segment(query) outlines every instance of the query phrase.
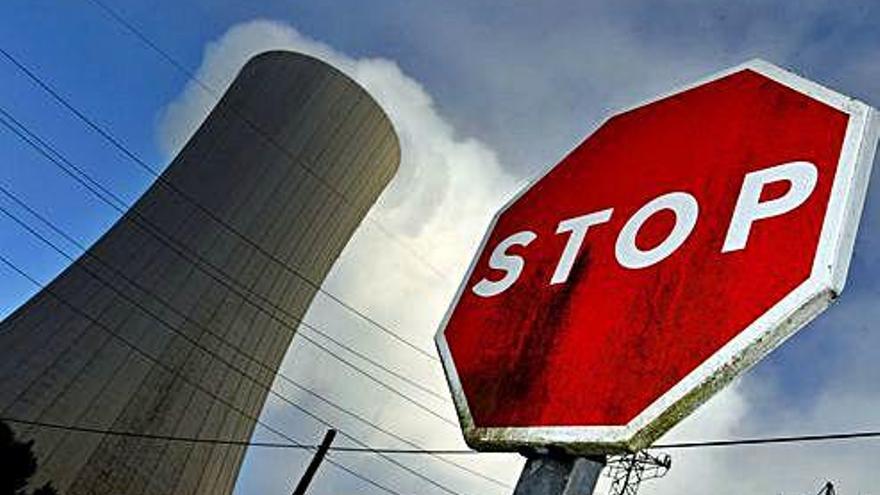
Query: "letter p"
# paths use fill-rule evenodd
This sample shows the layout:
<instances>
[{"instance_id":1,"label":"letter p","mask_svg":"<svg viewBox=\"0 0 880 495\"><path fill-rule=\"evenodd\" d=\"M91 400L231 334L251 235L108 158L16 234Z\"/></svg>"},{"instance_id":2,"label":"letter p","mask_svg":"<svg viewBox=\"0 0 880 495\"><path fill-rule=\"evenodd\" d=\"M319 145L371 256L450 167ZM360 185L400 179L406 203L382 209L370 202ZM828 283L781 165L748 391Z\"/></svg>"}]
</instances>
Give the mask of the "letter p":
<instances>
[{"instance_id":1,"label":"letter p","mask_svg":"<svg viewBox=\"0 0 880 495\"><path fill-rule=\"evenodd\" d=\"M804 161L795 161L760 170L746 174L731 220L721 252L723 253L742 249L746 246L752 224L756 221L784 214L793 210L805 202L813 191L817 181L817 169L814 164ZM765 201L760 201L761 194L766 184L784 180L790 183L790 189L780 197Z\"/></svg>"}]
</instances>

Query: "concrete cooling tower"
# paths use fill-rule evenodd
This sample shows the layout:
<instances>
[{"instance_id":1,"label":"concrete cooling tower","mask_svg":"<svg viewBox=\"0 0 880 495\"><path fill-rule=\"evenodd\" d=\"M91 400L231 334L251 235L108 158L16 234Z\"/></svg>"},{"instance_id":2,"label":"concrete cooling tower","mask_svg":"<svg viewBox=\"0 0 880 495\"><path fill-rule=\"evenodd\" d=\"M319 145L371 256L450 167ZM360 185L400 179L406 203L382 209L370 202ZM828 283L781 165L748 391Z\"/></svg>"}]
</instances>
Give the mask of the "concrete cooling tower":
<instances>
[{"instance_id":1,"label":"concrete cooling tower","mask_svg":"<svg viewBox=\"0 0 880 495\"><path fill-rule=\"evenodd\" d=\"M0 416L104 430L210 439L249 440L279 365L315 293L357 226L395 173L400 155L398 139L387 116L364 90L341 72L311 57L276 50L258 55L247 63L212 112L158 180L104 236L50 284L0 324ZM38 464L33 486L50 481L61 494L231 494L246 449L242 446L150 440L11 424L19 438L33 441Z\"/></svg>"}]
</instances>

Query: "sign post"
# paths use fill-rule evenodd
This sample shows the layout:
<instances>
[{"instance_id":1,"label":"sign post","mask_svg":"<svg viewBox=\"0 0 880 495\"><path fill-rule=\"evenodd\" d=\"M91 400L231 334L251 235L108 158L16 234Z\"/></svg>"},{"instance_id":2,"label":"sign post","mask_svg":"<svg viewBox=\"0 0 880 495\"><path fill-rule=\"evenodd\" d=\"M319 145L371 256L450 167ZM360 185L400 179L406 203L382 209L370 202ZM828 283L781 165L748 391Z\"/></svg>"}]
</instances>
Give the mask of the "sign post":
<instances>
[{"instance_id":1,"label":"sign post","mask_svg":"<svg viewBox=\"0 0 880 495\"><path fill-rule=\"evenodd\" d=\"M558 452L529 455L515 489L514 495L584 495L592 494L605 463L604 457L600 456L586 457L577 457Z\"/></svg>"},{"instance_id":2,"label":"sign post","mask_svg":"<svg viewBox=\"0 0 880 495\"><path fill-rule=\"evenodd\" d=\"M548 452L528 461L516 493L562 493L584 473L598 473L600 463L575 459L642 450L838 299L844 285L879 132L874 109L758 59L720 73L675 93L612 116L559 163L525 189L496 215L435 338L467 443L476 450ZM582 493L596 481L583 481Z\"/></svg>"}]
</instances>

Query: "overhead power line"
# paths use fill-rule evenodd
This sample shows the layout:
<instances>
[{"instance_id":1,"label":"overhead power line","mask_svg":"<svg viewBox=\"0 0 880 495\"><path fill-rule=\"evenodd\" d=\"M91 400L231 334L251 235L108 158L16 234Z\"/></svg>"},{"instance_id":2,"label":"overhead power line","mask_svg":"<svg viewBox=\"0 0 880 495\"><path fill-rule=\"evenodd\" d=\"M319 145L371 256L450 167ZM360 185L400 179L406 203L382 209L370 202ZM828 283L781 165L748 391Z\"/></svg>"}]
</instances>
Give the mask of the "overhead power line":
<instances>
[{"instance_id":1,"label":"overhead power line","mask_svg":"<svg viewBox=\"0 0 880 495\"><path fill-rule=\"evenodd\" d=\"M291 332L296 332L297 327L278 315L280 313L306 329L317 334L361 359L404 382L436 398L446 401L448 397L441 395L399 372L394 370L333 337L315 325L305 321L301 316L294 314L265 297L242 285L211 261L165 234L159 226L136 211L128 210L118 204L121 200L101 185L46 140L37 135L5 109L0 106L0 122L24 142L103 202L123 215L146 234L154 238L203 273L241 297L255 308ZM377 378L350 361L337 354L307 335L300 333L299 337L376 384L451 426L457 427L457 423L445 417L389 384ZM269 306L272 310L267 309L253 299L255 298Z\"/></svg>"},{"instance_id":2,"label":"overhead power line","mask_svg":"<svg viewBox=\"0 0 880 495\"><path fill-rule=\"evenodd\" d=\"M296 445L303 445L282 431L270 425L213 392L197 382L189 379L176 370L115 332L96 318L71 303L65 298L59 295L50 287L41 283L0 253L0 262L6 265L64 306L96 326L121 343L157 366L164 371L180 379L185 383L201 391L233 411L254 422L261 425L269 431ZM398 492L381 484L334 460L328 459L330 463L371 485L393 495L403 495Z\"/></svg>"},{"instance_id":3,"label":"overhead power line","mask_svg":"<svg viewBox=\"0 0 880 495\"><path fill-rule=\"evenodd\" d=\"M58 227L44 216L40 214L4 187L0 185L0 191L20 207L49 227L54 232L75 246L87 256L105 266L115 274L189 322L195 325L245 357L262 367L267 368L265 364L237 348L222 337L203 325L194 321L158 296L146 289L137 282L96 256L88 252L84 245ZM284 374L279 372L277 376L333 408L395 439L418 449L418 445L346 408L321 395ZM16 129L0 118L0 122L55 164L61 166L36 144L46 147L61 159L67 159L48 143L37 137L0 106L0 115L11 119L29 135L24 136ZM48 239L37 232L24 221L0 206L1 211L24 229L70 261L74 261L75 258ZM505 483L468 467L440 457L439 461L500 486L509 487ZM279 394L264 384L256 382L290 405L319 421L322 420L288 400L285 396ZM89 270L89 275L115 291L120 292L97 273ZM68 162L69 166L79 173L83 173L81 169ZM72 177L77 177L69 171L65 171ZM170 325L166 325L173 331L177 330ZM77 180L87 188L89 185ZM28 137L38 141L33 143ZM119 295L126 297L125 293ZM109 194L113 193L105 190Z\"/></svg>"},{"instance_id":4,"label":"overhead power line","mask_svg":"<svg viewBox=\"0 0 880 495\"><path fill-rule=\"evenodd\" d=\"M80 168L72 164L66 157L47 142L37 136L7 111L0 109L0 112L28 134L26 137L17 129L5 122L6 126L20 138L39 152L54 164L59 167L72 178L80 183L103 201L124 215L127 204L120 198L104 187ZM290 317L296 319L307 328L318 333L325 338L354 354L395 377L433 396L443 400L448 400L448 397L438 394L431 390L401 374L392 370L334 339L313 326L288 313ZM90 122L86 116L66 101L52 88L42 82L36 75L7 52L0 48L0 53L2 53L12 62L43 88L56 98L59 102L78 117ZM305 336L301 336L307 341L323 350L350 367L364 374L359 368L321 345ZM497 484L501 483L506 486L503 482L487 477L481 473L460 465L454 465L458 468ZM91 127L118 147L125 148L120 142L92 123ZM318 396L319 399L335 408L339 409L361 421L364 421L362 417L353 413L322 397ZM410 441L406 440L379 426L371 423L371 426L405 443L413 445ZM66 169L56 160L45 152L41 147L46 148L76 172L74 173ZM455 422L449 420L433 411L422 406L426 411L453 426L458 426ZM391 389L406 400L420 407L421 404L391 387ZM288 381L309 394L316 395L314 392L303 386L288 379ZM136 157L133 153L129 152L130 158L135 159L144 167L151 170L151 168ZM346 303L334 295L328 293L327 295L341 304ZM389 388L391 386L366 375L385 388ZM243 296L247 301L268 314L264 309L247 298ZM165 240L155 235L155 232L147 231L152 235L167 245ZM253 241L246 239L252 247L259 248ZM208 214L212 214L199 205L195 205ZM223 272L210 264L208 265L221 273ZM76 244L80 249L86 250L81 244ZM363 318L369 319L369 316L362 314ZM72 240L68 235L68 241ZM282 263L279 259L275 261ZM202 268L194 263L198 268ZM374 320L374 324L379 325ZM276 307L275 309L284 310ZM205 272L212 276L213 274Z\"/></svg>"},{"instance_id":5,"label":"overhead power line","mask_svg":"<svg viewBox=\"0 0 880 495\"><path fill-rule=\"evenodd\" d=\"M327 427L332 428L332 424L314 413L306 409L283 394L273 389L271 385L255 378L244 370L225 359L216 352L207 348L179 329L162 317L139 302L123 291L103 279L96 273L85 265L81 265L80 269L113 291L122 298L171 331L185 340L194 347L199 349L285 403ZM453 495L462 495L458 492L449 489L432 478L421 473L401 463L395 459L380 454L385 460L403 470ZM76 260L0 205L0 211L31 233L40 239L71 262ZM221 340L221 337L183 313L178 311L158 297L153 296L156 300L170 309L189 323L199 326L202 330ZM501 483L479 473L454 463L449 462L454 466L492 482ZM339 430L340 434L359 445L366 446L364 442L343 430ZM225 343L250 360L258 362L255 358L241 351L224 340ZM86 255L97 261L96 257L86 252ZM1 189L5 195L12 196L5 189ZM137 283L131 279L126 278L129 283ZM153 295L140 287L146 294Z\"/></svg>"},{"instance_id":6,"label":"overhead power line","mask_svg":"<svg viewBox=\"0 0 880 495\"><path fill-rule=\"evenodd\" d=\"M158 183L170 188L207 215L213 218L235 235L299 278L337 302L345 304L340 298L326 291L313 281L297 272L236 229L228 224L166 180L118 140L84 114L4 48L0 47L0 53L32 81L44 90L66 109L121 151L131 160L155 176ZM83 170L75 165L45 140L38 136L6 110L1 110L4 115L27 133L30 139L23 136L19 130L10 125L6 124L13 132L101 200L122 214L126 214L128 205L120 198L108 190ZM373 359L333 338L315 326L304 321L299 317L246 288L241 289L257 298L263 300L275 310L280 312L349 352L403 381L434 397L445 401L449 398L427 388L399 372L393 370ZM172 248L180 255L188 258L192 261L191 255L218 273L230 278L232 283L237 283L221 270L185 246ZM144 230L149 234L169 246L173 239L160 239L161 229L147 219L134 212L134 217L152 228ZM74 174L31 141L36 141L43 147L49 150L68 166L76 170ZM289 323L249 300L256 307L286 327L292 327ZM303 336L310 343L333 356L333 353L320 344L307 337ZM357 366L335 354L336 359L364 374ZM205 270L195 262L196 267L216 280L216 275ZM456 427L456 422L440 417L447 423ZM400 394L405 400L413 402L407 395ZM387 333L394 334L388 328L382 327ZM409 342L409 347L421 349ZM369 318L367 314L359 313L362 317ZM429 355L433 361L438 361L434 356ZM382 326L370 318L372 323ZM104 196L110 196L113 201L109 200ZM188 252L190 256L181 253Z\"/></svg>"},{"instance_id":7,"label":"overhead power line","mask_svg":"<svg viewBox=\"0 0 880 495\"><path fill-rule=\"evenodd\" d=\"M679 442L654 445L650 448L663 449L681 449L742 446L780 444L803 443L876 438L880 436L880 431L858 431L852 432L821 434L765 437L723 440L718 440L683 442Z\"/></svg>"},{"instance_id":8,"label":"overhead power line","mask_svg":"<svg viewBox=\"0 0 880 495\"><path fill-rule=\"evenodd\" d=\"M274 374L275 370L230 342L206 326L192 319L152 292L99 257L89 252L82 244L0 184L0 194L2 194L47 226L54 232L81 250L84 256L94 260L183 319L213 337L233 351ZM277 376L282 380L296 387L336 410L366 425L416 449L421 449L416 443L403 437L334 402L278 370ZM29 233L70 261L74 258L15 214L0 205L0 211ZM509 487L506 483L444 458L438 458L438 460L473 475L503 487ZM85 267L81 267L88 274L133 304L138 304L103 277ZM289 399L254 379L250 375L246 375L274 395L289 403ZM295 405L298 410L321 422L322 420L299 405ZM173 333L180 334L179 330ZM245 374L242 370L240 374Z\"/></svg>"},{"instance_id":9,"label":"overhead power line","mask_svg":"<svg viewBox=\"0 0 880 495\"><path fill-rule=\"evenodd\" d=\"M724 440L713 440L652 445L649 449L679 449L748 446L799 443L809 443L880 438L880 431L861 431L855 432L752 438ZM86 433L110 435L180 442L225 444L230 445L239 445L258 448L301 449L315 449L318 445L308 445L297 443L291 443L229 440L143 434L104 429L66 425L7 417L0 417L0 421L53 429L58 429ZM379 453L409 455L453 455L457 456L476 455L486 455L486 452L459 449L437 450L403 449L391 448L331 447L330 451L350 453L375 454ZM491 452L487 454L497 454L501 452Z\"/></svg>"},{"instance_id":10,"label":"overhead power line","mask_svg":"<svg viewBox=\"0 0 880 495\"><path fill-rule=\"evenodd\" d=\"M129 302L158 322L186 340L192 345L224 364L240 375L250 380L287 404L305 414L325 426L332 428L332 424L272 389L270 385L266 385L239 368L225 360L218 354L206 348L184 333L177 330L168 322L136 301L129 300ZM145 356L149 355L99 322L53 291L47 286L42 284L4 256L0 254L0 261L36 285L41 289L90 321L104 329L124 343ZM416 477L451 495L464 495L427 476L393 458L379 451L378 455L388 462ZM356 444L366 446L364 442L350 434L339 430L340 434ZM172 370L158 359L150 356L153 361L164 368ZM255 417L250 415L246 416L267 428L271 428ZM178 372L173 373L189 384L195 384ZM269 429L274 433L281 435L280 429ZM218 395L212 394L215 399L222 400ZM248 414L238 409L234 409L241 414ZM283 437L295 443L299 443L288 437ZM116 291L112 286L111 290Z\"/></svg>"},{"instance_id":11,"label":"overhead power line","mask_svg":"<svg viewBox=\"0 0 880 495\"><path fill-rule=\"evenodd\" d=\"M284 270L292 274L345 309L392 338L432 361L438 362L437 357L387 327L346 302L342 298L323 288L320 284L277 257L274 253L270 252L196 200L191 195L163 177L161 173L156 170L120 140L74 105L16 57L4 48L0 46L0 53L22 73L68 111L112 146L118 150L131 162L155 178L157 183L172 191L185 201L196 207L213 221L275 263ZM337 190L325 179L309 167L305 166L302 161L234 107L230 105L234 115L287 156L291 163L302 168L341 198L348 208L355 208L349 198Z\"/></svg>"},{"instance_id":12,"label":"overhead power line","mask_svg":"<svg viewBox=\"0 0 880 495\"><path fill-rule=\"evenodd\" d=\"M226 439L218 439L149 434L88 427L66 425L8 417L0 417L0 421L37 427L75 432L164 441L200 444L230 445L259 448L270 448L312 450L317 449L319 445L310 445L299 443L290 443L255 441L245 441ZM329 449L336 452L360 453L375 454L382 453L386 454L443 455L463 455L478 454L479 452L467 450L435 450L380 448L341 447L334 446Z\"/></svg>"}]
</instances>

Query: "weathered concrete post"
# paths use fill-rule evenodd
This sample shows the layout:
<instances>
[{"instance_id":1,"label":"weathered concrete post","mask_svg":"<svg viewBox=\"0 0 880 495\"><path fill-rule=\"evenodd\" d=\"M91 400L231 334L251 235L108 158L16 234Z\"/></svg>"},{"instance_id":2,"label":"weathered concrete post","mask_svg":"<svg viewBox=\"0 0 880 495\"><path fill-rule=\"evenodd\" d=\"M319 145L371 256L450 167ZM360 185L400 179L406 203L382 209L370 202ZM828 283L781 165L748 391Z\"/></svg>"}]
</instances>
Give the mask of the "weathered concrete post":
<instances>
[{"instance_id":1,"label":"weathered concrete post","mask_svg":"<svg viewBox=\"0 0 880 495\"><path fill-rule=\"evenodd\" d=\"M578 457L556 452L550 452L539 454L528 454L527 459L513 495L591 495L594 489L605 463L605 457Z\"/></svg>"}]
</instances>

